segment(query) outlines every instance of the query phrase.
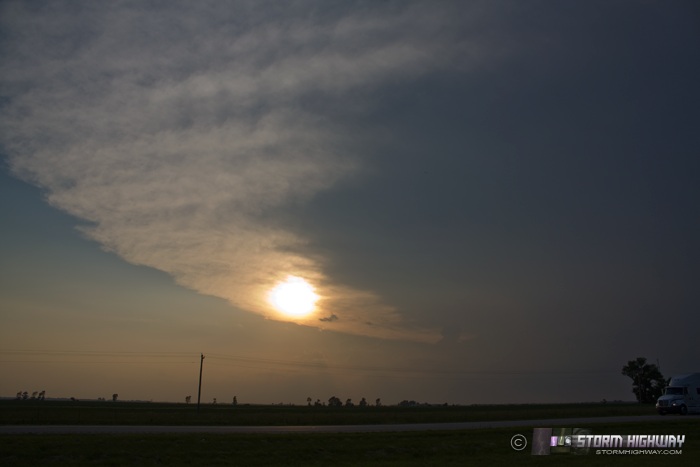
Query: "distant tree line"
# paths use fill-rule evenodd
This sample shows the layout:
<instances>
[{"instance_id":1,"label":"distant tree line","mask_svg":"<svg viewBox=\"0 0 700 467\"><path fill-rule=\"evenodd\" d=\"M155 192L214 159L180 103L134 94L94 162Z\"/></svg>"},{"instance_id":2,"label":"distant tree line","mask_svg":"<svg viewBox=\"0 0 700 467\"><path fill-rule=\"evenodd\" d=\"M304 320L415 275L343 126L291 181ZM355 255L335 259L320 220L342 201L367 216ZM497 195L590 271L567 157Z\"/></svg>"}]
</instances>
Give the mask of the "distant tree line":
<instances>
[{"instance_id":1,"label":"distant tree line","mask_svg":"<svg viewBox=\"0 0 700 467\"><path fill-rule=\"evenodd\" d=\"M190 405L192 397L191 395L187 395L186 397L185 395L185 403ZM234 396L232 400L232 405L236 406L237 404L238 406L237 396ZM217 403L217 398L213 398L211 403L212 405L216 405Z\"/></svg>"},{"instance_id":2,"label":"distant tree line","mask_svg":"<svg viewBox=\"0 0 700 467\"><path fill-rule=\"evenodd\" d=\"M326 403L317 398L315 401L311 396L306 399L308 407L350 408L357 407L361 408L372 407L383 407L381 398L377 398L372 405L364 396L357 404L350 397L344 401L340 398L336 396L331 396ZM439 404L421 403L414 400L404 400L396 404L400 407L416 407L423 406L448 405L447 403L443 404ZM237 396L233 396L231 404L235 406L239 405ZM190 404L192 399L190 394L184 398L186 404ZM218 404L217 398L213 398L210 404L214 405ZM278 404L272 404L282 406L286 405L293 406L294 404L286 404L282 402Z\"/></svg>"},{"instance_id":3,"label":"distant tree line","mask_svg":"<svg viewBox=\"0 0 700 467\"><path fill-rule=\"evenodd\" d=\"M117 395L116 393L112 395L112 401L115 402L118 400L118 393ZM106 401L106 398L102 397L98 397L98 401ZM72 397L71 399L73 399Z\"/></svg>"},{"instance_id":4,"label":"distant tree line","mask_svg":"<svg viewBox=\"0 0 700 467\"><path fill-rule=\"evenodd\" d=\"M312 397L307 398L307 406L326 407L356 407L355 403L349 398L344 402L336 396L333 396L329 398L327 403L322 403L320 399L316 399L316 400L312 405ZM364 396L356 406L363 407L369 407L370 405ZM382 406L381 399L377 398L374 406L378 407Z\"/></svg>"},{"instance_id":5,"label":"distant tree line","mask_svg":"<svg viewBox=\"0 0 700 467\"><path fill-rule=\"evenodd\" d=\"M31 397L27 391L18 391L16 395L16 400L44 400L46 391L42 390L43 391L32 391Z\"/></svg>"}]
</instances>

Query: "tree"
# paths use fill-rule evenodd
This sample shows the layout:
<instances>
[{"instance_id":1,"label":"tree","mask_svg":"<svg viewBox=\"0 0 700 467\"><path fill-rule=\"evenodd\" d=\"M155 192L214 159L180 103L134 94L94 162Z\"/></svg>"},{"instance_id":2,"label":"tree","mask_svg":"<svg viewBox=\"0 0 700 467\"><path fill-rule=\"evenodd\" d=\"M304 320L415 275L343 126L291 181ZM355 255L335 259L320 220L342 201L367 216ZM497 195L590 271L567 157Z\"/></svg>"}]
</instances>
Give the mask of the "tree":
<instances>
[{"instance_id":1,"label":"tree","mask_svg":"<svg viewBox=\"0 0 700 467\"><path fill-rule=\"evenodd\" d=\"M342 407L342 402L338 397L334 396L333 395L330 399L329 397L328 406L331 407Z\"/></svg>"},{"instance_id":2,"label":"tree","mask_svg":"<svg viewBox=\"0 0 700 467\"><path fill-rule=\"evenodd\" d=\"M189 395L185 397L186 403L186 404L190 404L191 400L191 395Z\"/></svg>"},{"instance_id":3,"label":"tree","mask_svg":"<svg viewBox=\"0 0 700 467\"><path fill-rule=\"evenodd\" d=\"M622 374L632 379L633 383L633 391L638 401L642 403L654 403L662 393L667 383L656 364L647 363L646 358L639 357L635 360L629 361L622 369Z\"/></svg>"},{"instance_id":4,"label":"tree","mask_svg":"<svg viewBox=\"0 0 700 467\"><path fill-rule=\"evenodd\" d=\"M235 406L237 406L238 405L237 396L234 396L232 401L232 405Z\"/></svg>"},{"instance_id":5,"label":"tree","mask_svg":"<svg viewBox=\"0 0 700 467\"><path fill-rule=\"evenodd\" d=\"M360 402L359 405L361 407L365 407L367 406L367 402L365 398L363 397Z\"/></svg>"},{"instance_id":6,"label":"tree","mask_svg":"<svg viewBox=\"0 0 700 467\"><path fill-rule=\"evenodd\" d=\"M310 406L311 406L312 399L311 397L307 397L307 405Z\"/></svg>"},{"instance_id":7,"label":"tree","mask_svg":"<svg viewBox=\"0 0 700 467\"><path fill-rule=\"evenodd\" d=\"M382 406L381 405L381 398L377 398L375 402L375 405L378 407Z\"/></svg>"},{"instance_id":8,"label":"tree","mask_svg":"<svg viewBox=\"0 0 700 467\"><path fill-rule=\"evenodd\" d=\"M116 393L112 395L112 398L113 402L116 402L118 398L118 393L117 395Z\"/></svg>"}]
</instances>

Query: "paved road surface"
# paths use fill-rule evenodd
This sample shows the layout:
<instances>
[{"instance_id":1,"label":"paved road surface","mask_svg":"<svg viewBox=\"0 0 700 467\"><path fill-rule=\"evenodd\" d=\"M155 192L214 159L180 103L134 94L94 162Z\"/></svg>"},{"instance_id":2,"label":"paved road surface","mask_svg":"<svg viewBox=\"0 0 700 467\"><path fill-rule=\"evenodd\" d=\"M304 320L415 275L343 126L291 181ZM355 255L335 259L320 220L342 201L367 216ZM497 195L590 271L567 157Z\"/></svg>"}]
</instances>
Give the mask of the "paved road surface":
<instances>
[{"instance_id":1,"label":"paved road surface","mask_svg":"<svg viewBox=\"0 0 700 467\"><path fill-rule=\"evenodd\" d=\"M501 421L459 422L453 423L362 425L291 426L129 426L117 425L113 426L65 425L12 425L0 426L0 435L7 434L173 434L196 433L222 434L243 433L357 433L456 430L513 427L550 427L554 426L583 427L591 424L608 423L661 422L676 420L700 422L700 417L647 415L642 416L593 417L583 418Z\"/></svg>"}]
</instances>

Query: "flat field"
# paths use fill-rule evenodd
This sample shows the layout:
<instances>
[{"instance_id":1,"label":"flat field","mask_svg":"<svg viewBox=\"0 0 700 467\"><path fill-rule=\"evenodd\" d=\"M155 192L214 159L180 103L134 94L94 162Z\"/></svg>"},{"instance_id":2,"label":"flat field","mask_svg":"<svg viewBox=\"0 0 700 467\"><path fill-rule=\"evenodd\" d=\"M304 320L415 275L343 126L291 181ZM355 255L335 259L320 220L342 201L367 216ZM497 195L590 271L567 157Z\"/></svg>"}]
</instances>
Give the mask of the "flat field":
<instances>
[{"instance_id":1,"label":"flat field","mask_svg":"<svg viewBox=\"0 0 700 467\"><path fill-rule=\"evenodd\" d=\"M681 454L597 455L593 449L589 455L555 454L548 456L532 456L529 445L524 451L514 451L509 442L514 435L523 433L530 442L533 427L448 431L335 434L236 434L222 435L200 434L154 435L0 435L0 465L15 466L55 465L70 466L97 465L242 465L292 465L296 466L325 465L343 466L348 465L390 466L417 465L483 465L496 466L529 465L633 466L656 465L700 465L700 416L674 416L662 423L648 422L621 424L598 424L587 426L596 434L682 434L687 437ZM627 404L586 404L400 408L396 407L340 409L276 406L208 406L196 417L196 407L163 404L99 403L58 404L50 411L51 400L41 408L31 404L0 404L1 424L32 423L97 423L163 424L166 419L172 424L244 424L267 425L310 424L323 419L327 424L423 422L532 419L648 414L653 408Z\"/></svg>"},{"instance_id":2,"label":"flat field","mask_svg":"<svg viewBox=\"0 0 700 467\"><path fill-rule=\"evenodd\" d=\"M275 426L296 425L338 425L459 422L479 421L540 419L655 414L653 406L625 403L491 405L455 406L429 406L401 407L395 406L338 408L276 405L202 405L198 413L195 405L158 403L87 401L22 401L6 400L0 402L0 425L36 424L87 425L238 425L242 426L261 425Z\"/></svg>"}]
</instances>

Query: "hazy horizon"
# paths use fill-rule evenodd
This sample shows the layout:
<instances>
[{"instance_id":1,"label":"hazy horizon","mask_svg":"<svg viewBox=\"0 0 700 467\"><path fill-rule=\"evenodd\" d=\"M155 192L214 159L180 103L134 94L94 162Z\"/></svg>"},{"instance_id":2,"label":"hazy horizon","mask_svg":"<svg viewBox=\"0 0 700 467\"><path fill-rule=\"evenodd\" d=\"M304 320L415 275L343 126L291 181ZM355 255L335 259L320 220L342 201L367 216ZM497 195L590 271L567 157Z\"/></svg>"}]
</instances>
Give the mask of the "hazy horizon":
<instances>
[{"instance_id":1,"label":"hazy horizon","mask_svg":"<svg viewBox=\"0 0 700 467\"><path fill-rule=\"evenodd\" d=\"M48 396L176 401L196 395L200 353L205 354L202 401L273 403L338 398L465 404L634 400L630 379L621 374L622 365L639 356L659 365L664 376L698 371L696 339L700 326L700 86L700 7L693 1L647 2L448 1L362 2L301 0L290 2L3 2L0 6L0 306L0 397L46 389Z\"/></svg>"}]
</instances>

